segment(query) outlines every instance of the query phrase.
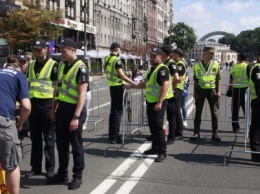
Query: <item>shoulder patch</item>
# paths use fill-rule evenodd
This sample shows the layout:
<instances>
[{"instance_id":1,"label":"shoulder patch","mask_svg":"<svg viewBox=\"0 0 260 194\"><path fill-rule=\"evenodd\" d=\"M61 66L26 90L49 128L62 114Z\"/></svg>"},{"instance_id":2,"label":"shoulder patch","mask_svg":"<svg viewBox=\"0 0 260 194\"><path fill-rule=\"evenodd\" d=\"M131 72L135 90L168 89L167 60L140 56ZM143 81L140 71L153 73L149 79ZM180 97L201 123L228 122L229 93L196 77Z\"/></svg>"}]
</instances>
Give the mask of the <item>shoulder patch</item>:
<instances>
[{"instance_id":1,"label":"shoulder patch","mask_svg":"<svg viewBox=\"0 0 260 194\"><path fill-rule=\"evenodd\" d=\"M80 69L80 71L84 74L87 72L87 68L85 66L81 66Z\"/></svg>"},{"instance_id":2,"label":"shoulder patch","mask_svg":"<svg viewBox=\"0 0 260 194\"><path fill-rule=\"evenodd\" d=\"M166 70L161 70L160 73L161 76L165 76L166 74Z\"/></svg>"},{"instance_id":3,"label":"shoulder patch","mask_svg":"<svg viewBox=\"0 0 260 194\"><path fill-rule=\"evenodd\" d=\"M174 65L173 63L172 68L175 69L177 68L175 63Z\"/></svg>"},{"instance_id":4,"label":"shoulder patch","mask_svg":"<svg viewBox=\"0 0 260 194\"><path fill-rule=\"evenodd\" d=\"M121 60L118 60L117 63L117 65L122 65L122 64Z\"/></svg>"},{"instance_id":5,"label":"shoulder patch","mask_svg":"<svg viewBox=\"0 0 260 194\"><path fill-rule=\"evenodd\" d=\"M179 66L178 69L180 71L182 71L182 66Z\"/></svg>"},{"instance_id":6,"label":"shoulder patch","mask_svg":"<svg viewBox=\"0 0 260 194\"><path fill-rule=\"evenodd\" d=\"M57 73L58 68L55 66L53 69L54 73Z\"/></svg>"},{"instance_id":7,"label":"shoulder patch","mask_svg":"<svg viewBox=\"0 0 260 194\"><path fill-rule=\"evenodd\" d=\"M256 73L256 79L259 80L260 80L260 73Z\"/></svg>"}]
</instances>

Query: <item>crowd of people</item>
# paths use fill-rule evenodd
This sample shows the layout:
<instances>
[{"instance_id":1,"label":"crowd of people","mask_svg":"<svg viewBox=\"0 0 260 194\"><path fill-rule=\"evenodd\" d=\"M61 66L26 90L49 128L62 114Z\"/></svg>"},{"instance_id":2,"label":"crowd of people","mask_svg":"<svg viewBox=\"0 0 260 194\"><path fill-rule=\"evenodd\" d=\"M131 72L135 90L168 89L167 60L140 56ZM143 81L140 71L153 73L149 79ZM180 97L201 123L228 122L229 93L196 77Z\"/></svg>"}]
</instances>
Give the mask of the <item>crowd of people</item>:
<instances>
[{"instance_id":1,"label":"crowd of people","mask_svg":"<svg viewBox=\"0 0 260 194\"><path fill-rule=\"evenodd\" d=\"M43 173L42 160L44 154L47 184L55 184L69 181L68 170L70 151L68 147L72 146L73 163L73 177L68 186L69 191L81 187L83 171L85 167L82 131L86 122L90 97L90 90L91 74L87 64L78 58L76 54L77 44L68 37L56 45L61 51L62 62L58 63L47 56L48 47L45 40L38 38L33 42L33 53L25 53L19 56L9 56L8 61L0 71L0 97L2 101L0 108L0 145L3 150L0 155L0 162L2 167L6 172L6 184L10 193L19 193L20 171L19 166L22 156L22 152L19 143L19 133L24 130L30 132L31 146L31 156L30 160L31 170L24 176L28 178ZM187 69L187 64L184 59L184 52L179 48L174 49L169 46L155 47L149 52L151 68L146 72L144 81L138 82L134 79L142 73L134 66L132 70L132 78L126 75L123 64L120 60L121 47L119 43L115 42L110 45L111 53L105 57L104 68L110 91L111 105L109 120L108 140L112 144L121 144L120 125L123 112L123 97L124 89L134 88L139 89L144 89L145 95L149 128L151 133L147 140L152 141L152 147L144 152L144 155L157 154L156 162L163 162L167 157L167 148L177 140L183 140L183 128L187 126L187 114L186 105L189 83L189 73ZM247 57L242 52L239 56L238 61L230 70L230 78L227 96L232 96L232 124L233 132L237 132L240 128L238 121L238 114L240 106L244 109L245 90L250 85L252 114L250 132L250 147L252 151L252 160L260 162L259 154L253 152L260 152L260 124L259 120L260 112L260 50L257 63L250 68L246 63ZM221 139L218 134L218 114L220 93L220 68L218 63L213 60L215 50L211 47L205 47L203 59L198 60L194 65L194 91L195 107L194 132L190 139L192 141L199 139L200 135L201 117L205 99L209 102L212 120L212 140L220 143ZM169 133L166 141L163 127L165 114L169 124ZM58 152L58 170L55 174L55 144Z\"/></svg>"}]
</instances>

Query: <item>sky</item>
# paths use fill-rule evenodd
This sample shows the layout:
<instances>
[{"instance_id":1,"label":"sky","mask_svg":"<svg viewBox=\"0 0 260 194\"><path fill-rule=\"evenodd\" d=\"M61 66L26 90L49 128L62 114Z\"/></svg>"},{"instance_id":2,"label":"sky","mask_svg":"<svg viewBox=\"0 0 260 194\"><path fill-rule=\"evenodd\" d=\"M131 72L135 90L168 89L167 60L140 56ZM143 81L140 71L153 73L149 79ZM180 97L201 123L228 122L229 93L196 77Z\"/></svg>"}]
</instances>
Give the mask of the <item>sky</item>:
<instances>
[{"instance_id":1,"label":"sky","mask_svg":"<svg viewBox=\"0 0 260 194\"><path fill-rule=\"evenodd\" d=\"M198 39L210 32L217 31L223 31L237 35L242 31L249 30L253 30L257 27L260 27L260 0L173 0L174 2L173 8L174 12L174 17L173 21L175 24L179 22L183 22L187 25L193 28ZM222 36L214 36L210 37L216 40Z\"/></svg>"}]
</instances>

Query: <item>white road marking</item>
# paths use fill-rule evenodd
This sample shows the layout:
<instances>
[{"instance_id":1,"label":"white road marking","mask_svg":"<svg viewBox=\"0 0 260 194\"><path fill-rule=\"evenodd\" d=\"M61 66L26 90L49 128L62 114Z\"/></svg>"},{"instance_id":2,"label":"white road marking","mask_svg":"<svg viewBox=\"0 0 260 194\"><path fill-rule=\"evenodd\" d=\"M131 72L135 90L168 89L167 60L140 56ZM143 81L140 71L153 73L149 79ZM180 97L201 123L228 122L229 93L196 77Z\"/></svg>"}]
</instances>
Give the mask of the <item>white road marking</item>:
<instances>
[{"instance_id":1,"label":"white road marking","mask_svg":"<svg viewBox=\"0 0 260 194\"><path fill-rule=\"evenodd\" d=\"M140 164L138 168L132 174L128 179L119 189L116 193L116 194L120 194L124 193L125 194L129 194L131 191L135 186L148 169L152 164L153 163L156 156L157 155L148 155L148 156L144 161L144 162Z\"/></svg>"},{"instance_id":2,"label":"white road marking","mask_svg":"<svg viewBox=\"0 0 260 194\"><path fill-rule=\"evenodd\" d=\"M112 187L119 177L121 177L130 167L135 161L140 160L137 158L140 158L140 154L139 151L142 153L146 150L151 146L151 144L150 142L146 142L143 144L132 154L113 172L101 183L89 194L103 194L105 193Z\"/></svg>"}]
</instances>

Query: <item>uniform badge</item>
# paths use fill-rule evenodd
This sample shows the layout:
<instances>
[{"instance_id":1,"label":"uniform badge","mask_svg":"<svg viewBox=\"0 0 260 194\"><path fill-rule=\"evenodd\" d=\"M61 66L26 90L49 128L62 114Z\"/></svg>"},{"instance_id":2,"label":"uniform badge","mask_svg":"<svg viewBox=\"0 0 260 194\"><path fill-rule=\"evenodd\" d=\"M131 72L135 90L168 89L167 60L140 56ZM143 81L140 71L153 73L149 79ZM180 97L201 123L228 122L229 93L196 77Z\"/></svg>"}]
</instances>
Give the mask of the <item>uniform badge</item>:
<instances>
[{"instance_id":1,"label":"uniform badge","mask_svg":"<svg viewBox=\"0 0 260 194\"><path fill-rule=\"evenodd\" d=\"M166 71L165 70L161 70L160 74L161 76L165 76L166 75Z\"/></svg>"},{"instance_id":2,"label":"uniform badge","mask_svg":"<svg viewBox=\"0 0 260 194\"><path fill-rule=\"evenodd\" d=\"M182 66L179 66L178 69L180 71L182 71Z\"/></svg>"},{"instance_id":3,"label":"uniform badge","mask_svg":"<svg viewBox=\"0 0 260 194\"><path fill-rule=\"evenodd\" d=\"M38 45L40 44L40 41L36 41L35 44Z\"/></svg>"},{"instance_id":4,"label":"uniform badge","mask_svg":"<svg viewBox=\"0 0 260 194\"><path fill-rule=\"evenodd\" d=\"M172 65L172 68L175 69L176 69L176 65Z\"/></svg>"},{"instance_id":5,"label":"uniform badge","mask_svg":"<svg viewBox=\"0 0 260 194\"><path fill-rule=\"evenodd\" d=\"M82 66L84 67L80 67L80 71L84 74L85 74L87 70L86 71L86 67Z\"/></svg>"},{"instance_id":6,"label":"uniform badge","mask_svg":"<svg viewBox=\"0 0 260 194\"><path fill-rule=\"evenodd\" d=\"M216 72L216 68L213 68L212 71L215 72Z\"/></svg>"}]
</instances>

